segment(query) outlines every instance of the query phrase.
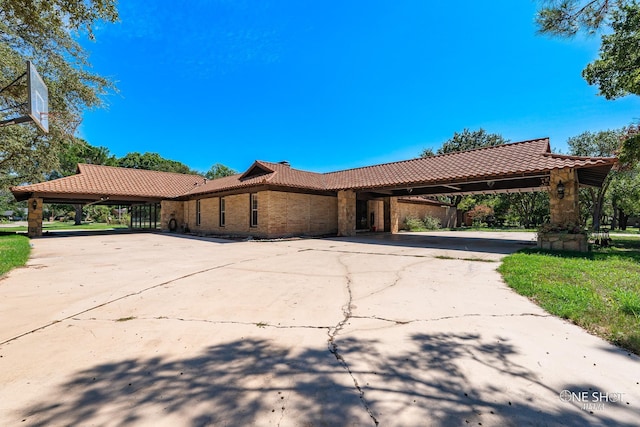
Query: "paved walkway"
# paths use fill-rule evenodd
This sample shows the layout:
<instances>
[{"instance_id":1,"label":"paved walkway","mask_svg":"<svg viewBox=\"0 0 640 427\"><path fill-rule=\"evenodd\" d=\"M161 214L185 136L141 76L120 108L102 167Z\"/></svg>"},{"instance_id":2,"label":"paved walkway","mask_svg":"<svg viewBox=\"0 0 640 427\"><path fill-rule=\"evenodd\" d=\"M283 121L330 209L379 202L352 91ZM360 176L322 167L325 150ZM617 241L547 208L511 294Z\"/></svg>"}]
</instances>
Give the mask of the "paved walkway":
<instances>
[{"instance_id":1,"label":"paved walkway","mask_svg":"<svg viewBox=\"0 0 640 427\"><path fill-rule=\"evenodd\" d=\"M532 243L534 234L446 232L267 242L233 242L155 234L91 235L48 237L34 240L34 253L27 267L12 271L0 284L0 425L25 425L283 426L562 425L636 426L640 417L640 360L566 322L549 315L505 286L495 270L502 256Z\"/></svg>"}]
</instances>

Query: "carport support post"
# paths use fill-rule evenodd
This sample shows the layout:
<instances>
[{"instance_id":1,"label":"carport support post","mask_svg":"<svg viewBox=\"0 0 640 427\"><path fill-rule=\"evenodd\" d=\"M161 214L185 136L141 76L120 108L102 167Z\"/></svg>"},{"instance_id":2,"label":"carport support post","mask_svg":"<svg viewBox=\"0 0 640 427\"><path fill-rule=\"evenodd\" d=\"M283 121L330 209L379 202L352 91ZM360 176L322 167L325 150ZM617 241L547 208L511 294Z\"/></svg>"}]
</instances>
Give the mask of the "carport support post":
<instances>
[{"instance_id":1,"label":"carport support post","mask_svg":"<svg viewBox=\"0 0 640 427\"><path fill-rule=\"evenodd\" d=\"M576 170L571 168L551 170L549 186L550 208L550 220L552 227L560 231L538 232L538 247L549 250L588 251L588 239L585 233L570 231L576 227L580 228L579 201L579 183ZM562 190L557 189L560 185Z\"/></svg>"},{"instance_id":2,"label":"carport support post","mask_svg":"<svg viewBox=\"0 0 640 427\"><path fill-rule=\"evenodd\" d=\"M398 201L396 197L385 197L384 200L384 231L394 234L398 233L399 227L399 214Z\"/></svg>"},{"instance_id":3,"label":"carport support post","mask_svg":"<svg viewBox=\"0 0 640 427\"><path fill-rule=\"evenodd\" d=\"M338 236L355 236L356 232L356 193L352 190L342 190L338 192Z\"/></svg>"},{"instance_id":4,"label":"carport support post","mask_svg":"<svg viewBox=\"0 0 640 427\"><path fill-rule=\"evenodd\" d=\"M30 198L27 203L28 209L28 237L38 237L42 236L43 212L43 198Z\"/></svg>"},{"instance_id":5,"label":"carport support post","mask_svg":"<svg viewBox=\"0 0 640 427\"><path fill-rule=\"evenodd\" d=\"M579 204L579 191L578 193L579 184L576 170L572 168L566 168L562 169L555 169L550 172L550 189L549 193L550 199L550 220L551 224L560 226L567 225L576 225L580 223ZM558 194L558 186L561 181L564 188L564 195L561 199Z\"/></svg>"}]
</instances>

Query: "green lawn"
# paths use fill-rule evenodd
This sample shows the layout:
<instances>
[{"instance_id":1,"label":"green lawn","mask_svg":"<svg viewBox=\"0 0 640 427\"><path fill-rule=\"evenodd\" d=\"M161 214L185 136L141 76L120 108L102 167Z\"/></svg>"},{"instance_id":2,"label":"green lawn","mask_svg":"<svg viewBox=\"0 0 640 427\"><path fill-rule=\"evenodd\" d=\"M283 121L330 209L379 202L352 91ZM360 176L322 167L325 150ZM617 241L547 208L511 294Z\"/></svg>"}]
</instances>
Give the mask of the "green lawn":
<instances>
[{"instance_id":1,"label":"green lawn","mask_svg":"<svg viewBox=\"0 0 640 427\"><path fill-rule=\"evenodd\" d=\"M640 355L640 238L629 236L615 236L611 247L597 249L589 253L568 253L545 251L538 249L525 249L505 258L499 270L502 274L506 283L519 293L528 297L550 313L569 320L591 332L635 353Z\"/></svg>"},{"instance_id":2,"label":"green lawn","mask_svg":"<svg viewBox=\"0 0 640 427\"><path fill-rule=\"evenodd\" d=\"M64 222L60 221L50 223L46 222L43 225L43 231L54 230L102 230L126 228L129 227L126 225L99 223L84 223L80 225L74 225L73 221ZM4 227L0 228L0 232L27 232L27 226L15 226L13 227Z\"/></svg>"},{"instance_id":3,"label":"green lawn","mask_svg":"<svg viewBox=\"0 0 640 427\"><path fill-rule=\"evenodd\" d=\"M26 236L18 235L0 235L0 275L4 274L13 268L24 265L28 260L30 252L30 241Z\"/></svg>"}]
</instances>

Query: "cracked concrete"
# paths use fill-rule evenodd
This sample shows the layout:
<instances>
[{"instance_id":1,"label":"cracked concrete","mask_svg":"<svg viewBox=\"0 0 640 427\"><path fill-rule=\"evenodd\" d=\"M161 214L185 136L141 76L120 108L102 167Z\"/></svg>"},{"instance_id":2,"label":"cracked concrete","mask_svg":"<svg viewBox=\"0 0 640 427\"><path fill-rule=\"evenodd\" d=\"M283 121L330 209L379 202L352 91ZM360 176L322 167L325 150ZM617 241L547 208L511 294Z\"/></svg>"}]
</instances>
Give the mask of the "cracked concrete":
<instances>
[{"instance_id":1,"label":"cracked concrete","mask_svg":"<svg viewBox=\"0 0 640 427\"><path fill-rule=\"evenodd\" d=\"M300 426L347 425L413 426L422 425L636 425L640 406L640 360L554 317L507 289L495 270L504 255L532 243L533 234L442 232L269 242L234 242L154 234L52 237L34 240L34 253L28 265L0 280L0 383L0 425L258 425ZM582 402L559 400L561 390L621 393L622 400L584 409Z\"/></svg>"}]
</instances>

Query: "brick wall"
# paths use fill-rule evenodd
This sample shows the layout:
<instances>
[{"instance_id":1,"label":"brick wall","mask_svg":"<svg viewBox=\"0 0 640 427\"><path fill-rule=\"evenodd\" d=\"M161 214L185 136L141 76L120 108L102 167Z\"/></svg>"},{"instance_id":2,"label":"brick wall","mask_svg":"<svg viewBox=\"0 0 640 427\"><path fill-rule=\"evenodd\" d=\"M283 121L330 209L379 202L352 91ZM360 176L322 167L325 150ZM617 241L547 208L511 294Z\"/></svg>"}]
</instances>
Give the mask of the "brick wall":
<instances>
[{"instance_id":1,"label":"brick wall","mask_svg":"<svg viewBox=\"0 0 640 427\"><path fill-rule=\"evenodd\" d=\"M169 231L169 223L172 218L176 220L177 231L181 231L185 221L184 212L184 202L180 201L169 201L165 200L161 202L161 229L164 231Z\"/></svg>"},{"instance_id":2,"label":"brick wall","mask_svg":"<svg viewBox=\"0 0 640 427\"><path fill-rule=\"evenodd\" d=\"M333 234L337 233L337 197L275 191L261 191L257 193L258 205L258 227L250 227L250 197L249 193L225 196L225 227L220 227L220 197L200 198L201 214L200 225L196 224L196 200L184 202L185 219L191 232L207 234L247 235L258 237L279 237L301 235L314 235Z\"/></svg>"},{"instance_id":3,"label":"brick wall","mask_svg":"<svg viewBox=\"0 0 640 427\"><path fill-rule=\"evenodd\" d=\"M427 215L440 219L441 225L443 227L452 227L455 219L455 213L456 209L452 207L450 208L443 207L431 204L411 202L407 201L399 200L398 206L399 210L399 229L406 229L405 224L405 219L409 216L422 219Z\"/></svg>"}]
</instances>

